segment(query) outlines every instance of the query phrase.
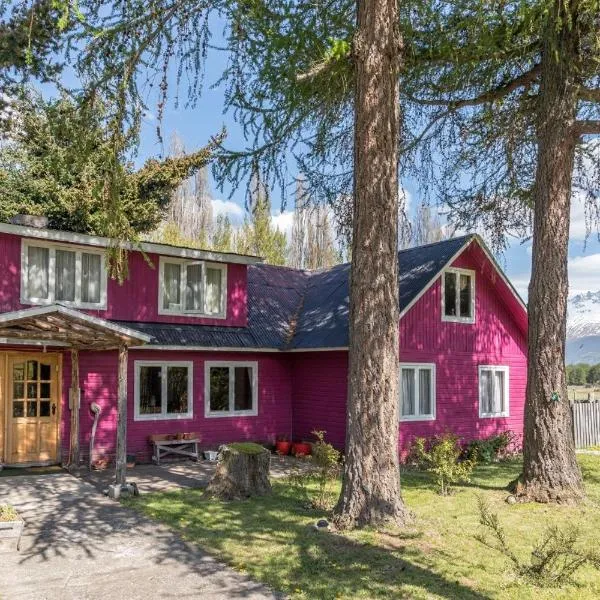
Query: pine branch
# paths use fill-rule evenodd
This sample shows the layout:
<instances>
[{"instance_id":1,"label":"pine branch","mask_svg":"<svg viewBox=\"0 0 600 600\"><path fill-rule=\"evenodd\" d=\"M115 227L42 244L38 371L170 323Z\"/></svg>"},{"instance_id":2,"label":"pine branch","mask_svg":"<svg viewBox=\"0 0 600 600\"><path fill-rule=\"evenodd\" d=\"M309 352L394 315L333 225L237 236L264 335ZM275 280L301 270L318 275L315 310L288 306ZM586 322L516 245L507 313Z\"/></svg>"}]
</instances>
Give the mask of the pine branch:
<instances>
[{"instance_id":1,"label":"pine branch","mask_svg":"<svg viewBox=\"0 0 600 600\"><path fill-rule=\"evenodd\" d=\"M574 131L577 136L586 135L600 135L600 120L577 120L574 125Z\"/></svg>"},{"instance_id":2,"label":"pine branch","mask_svg":"<svg viewBox=\"0 0 600 600\"><path fill-rule=\"evenodd\" d=\"M409 96L410 100L421 105L438 106L447 106L450 110L454 110L471 106L476 106L492 102L500 99L508 95L519 88L530 88L536 81L542 65L536 64L530 70L515 78L501 85L484 92L476 97L459 100L427 99L421 99Z\"/></svg>"},{"instance_id":3,"label":"pine branch","mask_svg":"<svg viewBox=\"0 0 600 600\"><path fill-rule=\"evenodd\" d=\"M579 95L580 99L590 102L596 102L600 103L600 88L588 88L582 85L579 91Z\"/></svg>"}]
</instances>

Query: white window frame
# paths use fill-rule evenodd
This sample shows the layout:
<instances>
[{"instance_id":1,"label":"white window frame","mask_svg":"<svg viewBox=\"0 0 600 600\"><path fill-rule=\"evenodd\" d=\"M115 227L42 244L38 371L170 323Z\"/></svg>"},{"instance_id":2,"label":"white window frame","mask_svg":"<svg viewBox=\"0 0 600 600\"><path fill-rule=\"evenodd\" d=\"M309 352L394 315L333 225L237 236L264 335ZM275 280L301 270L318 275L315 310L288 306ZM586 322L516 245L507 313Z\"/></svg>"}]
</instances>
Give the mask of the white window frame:
<instances>
[{"instance_id":1,"label":"white window frame","mask_svg":"<svg viewBox=\"0 0 600 600\"><path fill-rule=\"evenodd\" d=\"M510 371L509 367L504 365L478 365L478 372L479 408L479 418L495 418L510 417L510 412L509 390L510 388L509 381ZM485 370L489 370L495 373L499 371L504 372L504 387L505 407L504 411L497 413L486 413L482 411L483 402L483 398L481 382L481 373Z\"/></svg>"},{"instance_id":2,"label":"white window frame","mask_svg":"<svg viewBox=\"0 0 600 600\"><path fill-rule=\"evenodd\" d=\"M227 284L227 274L228 270L226 264L203 261L194 261L160 256L159 261L158 309L158 314L163 315L173 315L203 318L225 319L227 314L228 291ZM188 310L185 309L185 298L187 283L187 268L181 268L180 289L181 306L177 309L168 309L163 307L164 293L164 264L178 264L185 267L192 265L202 264L202 302L206 303L206 269L208 268L221 270L222 276L222 287L223 295L221 301L221 309L219 313L207 313L205 303L202 311Z\"/></svg>"},{"instance_id":3,"label":"white window frame","mask_svg":"<svg viewBox=\"0 0 600 600\"><path fill-rule=\"evenodd\" d=\"M476 271L469 269L451 267L443 270L441 277L441 293L442 321L470 324L475 324L476 298L475 294L476 288L475 282L476 278ZM460 298L459 279L461 274L467 275L471 277L471 317L451 316L445 315L445 278L447 273L455 274L457 279L456 290L456 302L457 309L460 313Z\"/></svg>"},{"instance_id":4,"label":"white window frame","mask_svg":"<svg viewBox=\"0 0 600 600\"><path fill-rule=\"evenodd\" d=\"M435 363L400 363L400 369L399 374L400 378L399 393L399 419L401 422L418 421L434 421L436 417L436 367ZM415 407L418 408L420 404L420 391L418 383L418 370L429 370L431 374L431 386L432 394L431 403L432 413L428 415L417 414L415 415L402 415L402 369L415 369Z\"/></svg>"},{"instance_id":5,"label":"white window frame","mask_svg":"<svg viewBox=\"0 0 600 600\"><path fill-rule=\"evenodd\" d=\"M193 407L194 403L193 390L193 361L164 361L136 360L134 363L134 421L180 420L193 418ZM161 413L146 415L140 413L140 394L141 388L140 384L141 370L142 367L161 367ZM167 390L168 386L167 375L167 369L170 367L185 367L188 371L188 409L187 413L167 413Z\"/></svg>"},{"instance_id":6,"label":"white window frame","mask_svg":"<svg viewBox=\"0 0 600 600\"><path fill-rule=\"evenodd\" d=\"M205 418L221 418L247 416L257 416L259 400L258 395L258 361L206 361L204 373L205 401ZM210 369L213 367L225 367L229 368L229 410L225 411L211 411L210 406ZM236 411L234 408L235 396L234 398L235 372L235 367L248 367L252 369L252 384L253 406L251 410Z\"/></svg>"},{"instance_id":7,"label":"white window frame","mask_svg":"<svg viewBox=\"0 0 600 600\"><path fill-rule=\"evenodd\" d=\"M62 305L76 308L96 310L107 310L107 281L106 258L105 252L83 246L75 246L63 245L46 242L33 242L29 240L23 239L21 245L21 279L20 300L21 304L38 305L48 305L58 303ZM48 285L49 293L48 298L35 298L29 296L28 283L28 250L31 247L47 249L49 253L48 272ZM56 300L56 250L75 252L75 301ZM82 253L100 256L100 303L81 302L81 275Z\"/></svg>"}]
</instances>

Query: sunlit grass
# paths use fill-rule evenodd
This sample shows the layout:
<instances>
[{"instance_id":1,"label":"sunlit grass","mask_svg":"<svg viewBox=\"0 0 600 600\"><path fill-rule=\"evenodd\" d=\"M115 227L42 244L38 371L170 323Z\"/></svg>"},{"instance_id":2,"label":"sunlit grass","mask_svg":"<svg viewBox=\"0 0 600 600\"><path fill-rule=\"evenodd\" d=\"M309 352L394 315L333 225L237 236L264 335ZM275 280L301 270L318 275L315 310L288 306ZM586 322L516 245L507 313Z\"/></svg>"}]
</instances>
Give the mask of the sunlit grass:
<instances>
[{"instance_id":1,"label":"sunlit grass","mask_svg":"<svg viewBox=\"0 0 600 600\"><path fill-rule=\"evenodd\" d=\"M238 570L295 599L374 598L430 598L585 599L600 598L600 574L590 568L582 569L576 576L578 585L560 589L540 589L515 579L503 558L474 540L474 535L479 531L477 497L483 494L504 525L512 544L524 557L547 525L579 525L583 542L597 548L600 542L600 456L581 455L579 459L584 473L589 501L578 508L541 505L510 505L506 503L506 484L517 476L521 465L514 462L477 467L470 485L460 487L449 497L439 497L426 474L418 472L403 473L403 496L416 517L411 528L384 532L364 531L340 535L316 532L312 526L322 513L303 508L293 487L286 481L273 481L273 496L241 502L226 503L205 500L199 489L147 495L130 502L149 516L179 529L183 536Z\"/></svg>"}]
</instances>

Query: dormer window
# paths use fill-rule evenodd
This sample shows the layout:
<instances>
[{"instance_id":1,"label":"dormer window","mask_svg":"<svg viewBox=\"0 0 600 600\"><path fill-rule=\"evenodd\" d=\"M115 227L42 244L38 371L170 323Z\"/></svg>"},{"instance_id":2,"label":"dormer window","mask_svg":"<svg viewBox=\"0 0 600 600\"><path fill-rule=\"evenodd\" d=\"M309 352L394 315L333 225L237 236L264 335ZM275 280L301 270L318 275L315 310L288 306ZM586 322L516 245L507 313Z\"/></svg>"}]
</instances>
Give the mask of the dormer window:
<instances>
[{"instance_id":1,"label":"dormer window","mask_svg":"<svg viewBox=\"0 0 600 600\"><path fill-rule=\"evenodd\" d=\"M25 304L47 304L58 303L79 308L106 309L106 293L107 279L103 252L69 246L40 245L24 241L22 246L21 269L21 302Z\"/></svg>"},{"instance_id":2,"label":"dormer window","mask_svg":"<svg viewBox=\"0 0 600 600\"><path fill-rule=\"evenodd\" d=\"M183 261L175 259L160 258L159 295L159 314L186 315L219 318L225 318L226 312L227 269L226 265L201 261Z\"/></svg>"},{"instance_id":3,"label":"dormer window","mask_svg":"<svg viewBox=\"0 0 600 600\"><path fill-rule=\"evenodd\" d=\"M459 269L452 269L444 270L442 282L442 320L447 321L467 323L474 323L475 317L475 272L471 270Z\"/></svg>"}]
</instances>

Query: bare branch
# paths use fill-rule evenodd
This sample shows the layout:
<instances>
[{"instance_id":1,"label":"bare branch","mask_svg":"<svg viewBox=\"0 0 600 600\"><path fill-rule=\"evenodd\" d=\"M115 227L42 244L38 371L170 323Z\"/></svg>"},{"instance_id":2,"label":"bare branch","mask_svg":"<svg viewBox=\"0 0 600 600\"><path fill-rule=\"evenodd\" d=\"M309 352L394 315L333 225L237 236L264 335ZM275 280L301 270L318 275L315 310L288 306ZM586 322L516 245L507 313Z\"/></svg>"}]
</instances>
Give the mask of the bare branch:
<instances>
[{"instance_id":1,"label":"bare branch","mask_svg":"<svg viewBox=\"0 0 600 600\"><path fill-rule=\"evenodd\" d=\"M540 65L536 64L528 71L499 86L485 92L475 97L461 100L421 99L409 96L410 100L421 105L440 106L447 106L449 110L454 110L470 106L475 106L492 102L508 95L514 91L522 87L527 88L534 84L540 71Z\"/></svg>"},{"instance_id":2,"label":"bare branch","mask_svg":"<svg viewBox=\"0 0 600 600\"><path fill-rule=\"evenodd\" d=\"M579 120L575 122L573 127L574 131L577 136L586 135L600 135L600 120Z\"/></svg>"},{"instance_id":3,"label":"bare branch","mask_svg":"<svg viewBox=\"0 0 600 600\"><path fill-rule=\"evenodd\" d=\"M579 98L586 101L592 102L596 102L600 103L600 88L588 88L582 85L579 90Z\"/></svg>"}]
</instances>

